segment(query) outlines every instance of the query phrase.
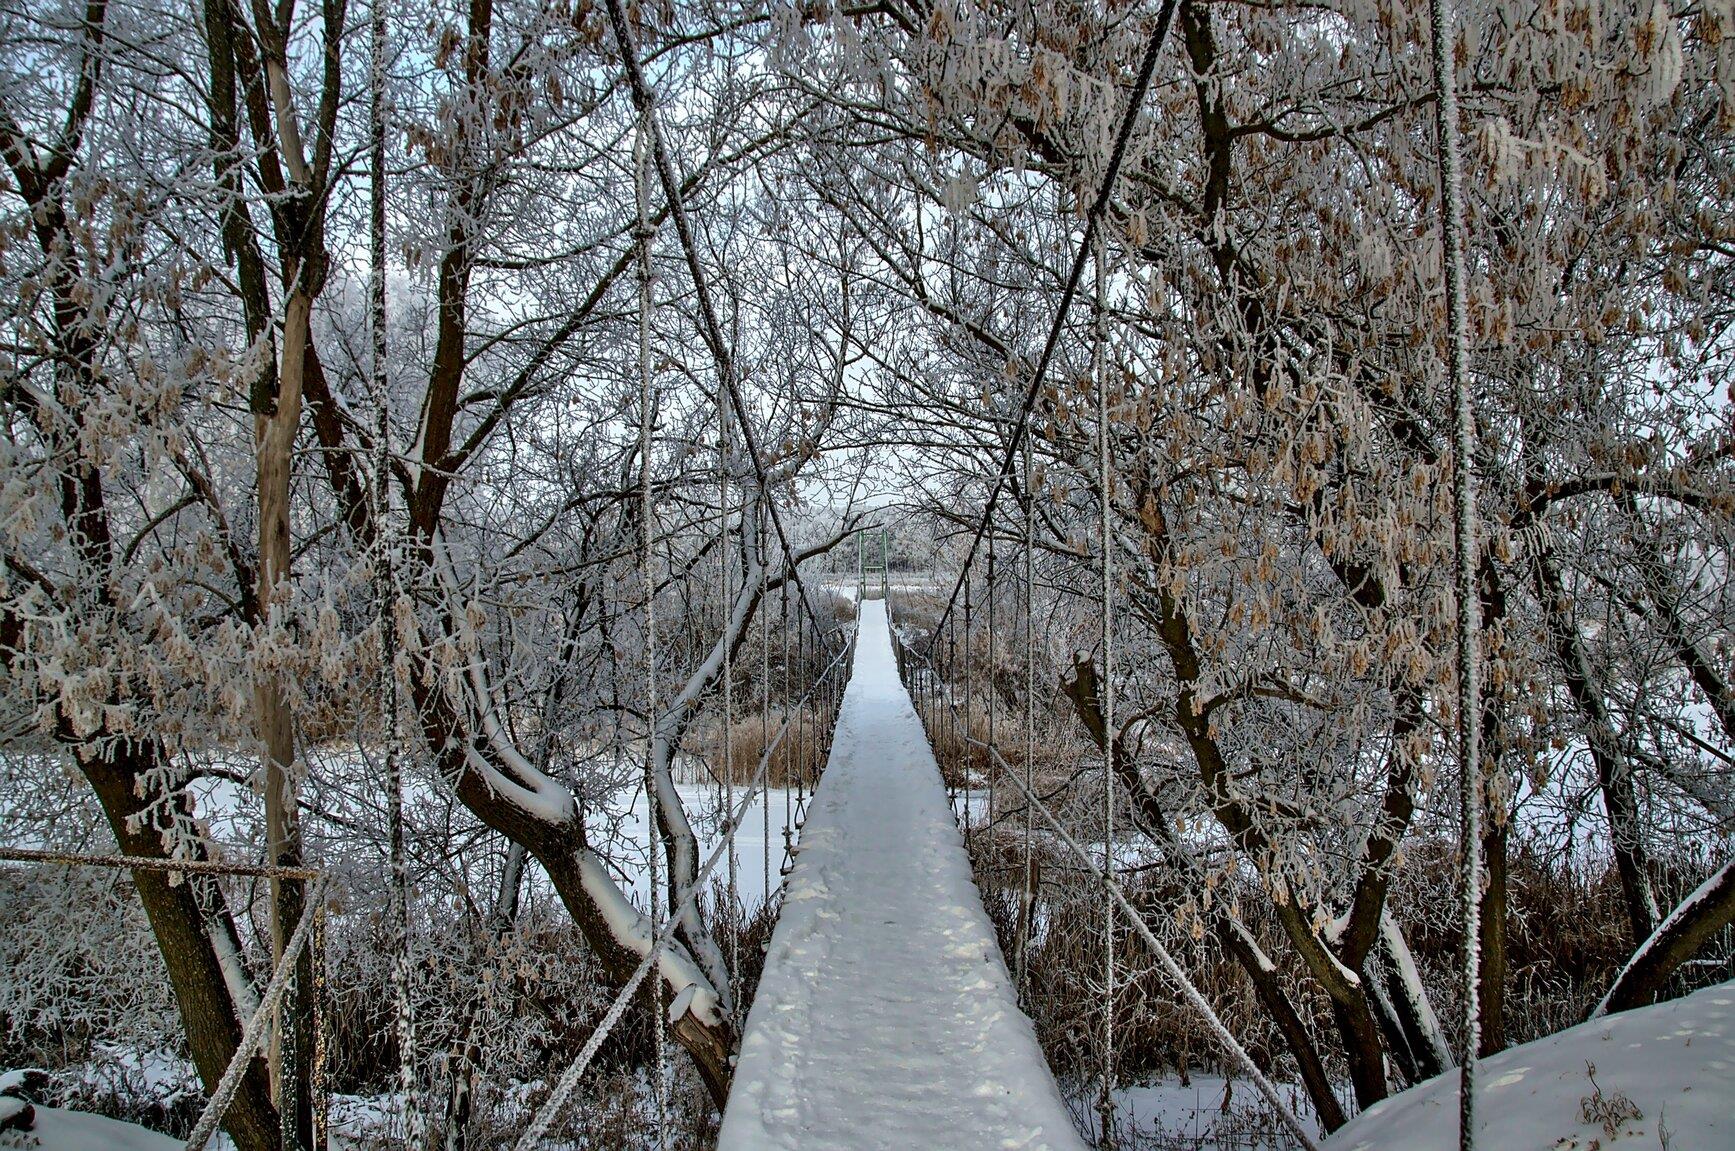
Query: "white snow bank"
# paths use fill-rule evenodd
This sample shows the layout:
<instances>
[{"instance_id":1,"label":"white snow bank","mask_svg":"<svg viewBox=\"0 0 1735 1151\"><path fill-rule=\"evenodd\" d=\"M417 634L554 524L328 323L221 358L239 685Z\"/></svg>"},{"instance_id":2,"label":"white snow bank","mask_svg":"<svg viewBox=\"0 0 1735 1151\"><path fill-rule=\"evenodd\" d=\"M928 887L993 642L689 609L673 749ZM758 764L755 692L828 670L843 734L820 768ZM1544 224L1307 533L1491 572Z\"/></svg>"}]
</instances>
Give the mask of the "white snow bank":
<instances>
[{"instance_id":1,"label":"white snow bank","mask_svg":"<svg viewBox=\"0 0 1735 1151\"><path fill-rule=\"evenodd\" d=\"M1082 1148L1027 1018L1021 1012L970 869L931 750L896 671L882 600L863 603L854 672L843 701L828 766L815 796L746 1030L719 1141L719 1151L824 1151Z\"/></svg>"},{"instance_id":2,"label":"white snow bank","mask_svg":"<svg viewBox=\"0 0 1735 1151\"><path fill-rule=\"evenodd\" d=\"M1481 1061L1476 1099L1478 1145L1505 1151L1584 1151L1625 1146L1709 1149L1735 1147L1735 1109L1729 1100L1735 1084L1735 983L1730 981L1666 1003L1603 1017ZM1453 1071L1381 1102L1339 1130L1326 1146L1337 1151L1449 1151L1457 1146L1458 1073Z\"/></svg>"},{"instance_id":3,"label":"white snow bank","mask_svg":"<svg viewBox=\"0 0 1735 1151\"><path fill-rule=\"evenodd\" d=\"M8 1131L0 1134L0 1148L29 1148L33 1151L179 1151L185 1144L140 1126L90 1114L36 1105L34 1127L29 1131Z\"/></svg>"}]
</instances>

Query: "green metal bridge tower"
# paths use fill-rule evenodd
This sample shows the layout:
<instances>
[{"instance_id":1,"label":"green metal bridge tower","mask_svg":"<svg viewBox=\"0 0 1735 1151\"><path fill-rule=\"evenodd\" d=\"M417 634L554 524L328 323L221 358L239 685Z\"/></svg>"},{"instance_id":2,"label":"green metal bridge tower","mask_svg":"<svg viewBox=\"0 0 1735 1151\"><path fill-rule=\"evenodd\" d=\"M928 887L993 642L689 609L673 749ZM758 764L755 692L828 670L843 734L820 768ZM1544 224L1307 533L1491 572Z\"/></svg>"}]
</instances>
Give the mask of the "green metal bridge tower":
<instances>
[{"instance_id":1,"label":"green metal bridge tower","mask_svg":"<svg viewBox=\"0 0 1735 1151\"><path fill-rule=\"evenodd\" d=\"M873 598L886 599L888 587L889 559L889 528L859 529L856 534L857 546L858 604L869 596L869 576L877 576L877 586L873 593Z\"/></svg>"}]
</instances>

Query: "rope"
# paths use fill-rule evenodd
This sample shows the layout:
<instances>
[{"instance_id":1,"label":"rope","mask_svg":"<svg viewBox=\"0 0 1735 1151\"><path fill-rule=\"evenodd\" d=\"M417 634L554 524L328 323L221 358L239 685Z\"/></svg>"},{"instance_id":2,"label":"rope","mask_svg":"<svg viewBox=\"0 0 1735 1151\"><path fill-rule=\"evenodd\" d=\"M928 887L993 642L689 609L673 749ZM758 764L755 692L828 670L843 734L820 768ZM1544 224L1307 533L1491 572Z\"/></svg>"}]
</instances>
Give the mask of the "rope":
<instances>
[{"instance_id":1,"label":"rope","mask_svg":"<svg viewBox=\"0 0 1735 1151\"><path fill-rule=\"evenodd\" d=\"M948 754L956 762L962 759L958 754L959 733L961 729L952 687L957 665L956 620L947 620L946 666L940 687L944 692L947 703L951 705L943 714L946 718L947 748ZM955 793L954 795L954 819L956 819Z\"/></svg>"},{"instance_id":2,"label":"rope","mask_svg":"<svg viewBox=\"0 0 1735 1151\"><path fill-rule=\"evenodd\" d=\"M329 1146L327 1134L330 1129L330 1096L328 1076L330 1037L325 1005L327 988L326 945L326 909L321 903L315 911L308 945L311 949L312 983L311 1003L313 1030L313 1051L309 1076L313 1107L313 1148L323 1150Z\"/></svg>"},{"instance_id":3,"label":"rope","mask_svg":"<svg viewBox=\"0 0 1735 1151\"><path fill-rule=\"evenodd\" d=\"M811 753L811 738L809 734L806 714L804 707L797 715L797 794L796 805L798 822L804 821L806 802L806 782L808 771L808 758ZM810 658L806 614L797 614L797 624L799 657L803 671L808 670Z\"/></svg>"},{"instance_id":4,"label":"rope","mask_svg":"<svg viewBox=\"0 0 1735 1151\"><path fill-rule=\"evenodd\" d=\"M184 1151L202 1151L225 1115L242 1080L245 1069L257 1051L271 1020L291 983L300 953L306 944L329 885L329 877L321 873L315 880L310 896L292 933L284 947L267 988L253 1014L246 1024L239 1044L186 1142Z\"/></svg>"},{"instance_id":5,"label":"rope","mask_svg":"<svg viewBox=\"0 0 1735 1151\"><path fill-rule=\"evenodd\" d=\"M72 853L15 848L0 848L0 861L58 864L76 866L96 866L123 869L166 872L174 874L196 874L296 880L316 880L326 874L320 870L279 866L235 864L211 860L170 859L129 855Z\"/></svg>"},{"instance_id":6,"label":"rope","mask_svg":"<svg viewBox=\"0 0 1735 1151\"><path fill-rule=\"evenodd\" d=\"M738 856L735 846L735 824L730 820L734 810L733 757L733 644L728 637L733 613L731 548L729 521L729 450L730 424L728 407L720 390L718 397L718 437L721 589L723 645L722 658L722 804L725 817L722 827L725 842L728 846L726 890L728 917L733 923L729 938L728 971L730 1001L735 1003L739 968L739 946L740 924L738 890Z\"/></svg>"},{"instance_id":7,"label":"rope","mask_svg":"<svg viewBox=\"0 0 1735 1151\"><path fill-rule=\"evenodd\" d=\"M788 584L780 586L780 606L782 623L781 638L781 660L783 673L782 696L784 711L784 721L788 722L793 675L789 641L790 621ZM784 856L780 866L780 888L784 885L793 862L794 849L793 836L793 802L789 766L792 761L790 755L784 757L785 768L782 788L785 803L783 834L784 844Z\"/></svg>"},{"instance_id":8,"label":"rope","mask_svg":"<svg viewBox=\"0 0 1735 1151\"><path fill-rule=\"evenodd\" d=\"M411 988L411 932L401 763L398 755L403 740L397 687L395 629L390 606L394 585L389 475L390 425L385 268L385 106L386 28L384 0L374 0L371 13L370 206L371 383L377 410L375 477L375 529L380 551L378 605L381 650L382 704L386 720L384 767L388 827L389 917L395 937L390 975L395 1011L395 1033L399 1054L399 1087L403 1097L405 1138L413 1145L423 1142L424 1127L417 1097L417 1040Z\"/></svg>"},{"instance_id":9,"label":"rope","mask_svg":"<svg viewBox=\"0 0 1735 1151\"><path fill-rule=\"evenodd\" d=\"M654 726L657 711L655 577L652 569L657 525L651 462L655 408L650 353L652 292L651 247L655 235L648 204L646 134L641 122L634 141L634 176L637 217L637 246L638 311L637 340L640 423L640 513L642 546L639 565L644 611L645 714ZM662 930L662 841L656 794L655 742L648 730L642 779L647 800L648 910L653 936ZM654 1097L657 1151L668 1145L668 1102L666 1032L663 985L659 982L653 992Z\"/></svg>"},{"instance_id":10,"label":"rope","mask_svg":"<svg viewBox=\"0 0 1735 1151\"><path fill-rule=\"evenodd\" d=\"M1113 678L1113 619L1112 448L1110 434L1107 373L1105 369L1106 324L1104 247L1099 238L1095 261L1095 338L1092 351L1098 421L1097 454L1100 509L1101 585L1101 630L1104 666L1098 689L1104 724L1103 771L1103 873L1111 884L1115 873L1114 844L1115 822L1114 787L1114 762L1115 725ZM1104 896L1104 986L1102 1066L1099 1099L1099 1142L1106 1147L1114 1146L1115 1019L1116 977L1115 946L1115 904L1112 896Z\"/></svg>"},{"instance_id":11,"label":"rope","mask_svg":"<svg viewBox=\"0 0 1735 1151\"><path fill-rule=\"evenodd\" d=\"M1176 990L1202 1019L1223 1050L1255 1086L1306 1151L1322 1151L1319 1142L1295 1114L1273 1084L1234 1037L1150 927L1117 880L1105 873L1090 852L1071 834L1050 808L1013 772L997 748L979 743L1021 791L1027 805L1040 815L1059 840L1094 878L1102 882L1129 924L1151 950ZM928 657L911 651L908 656L933 667Z\"/></svg>"},{"instance_id":12,"label":"rope","mask_svg":"<svg viewBox=\"0 0 1735 1151\"><path fill-rule=\"evenodd\" d=\"M654 932L645 955L619 991L601 1021L561 1077L516 1144L516 1151L535 1151L545 1139L550 1126L567 1101L595 1055L624 1014L637 989L672 939L674 930L695 901L731 844L723 841L711 850L694 881L674 907L660 932ZM786 716L773 742L764 750L739 811L730 813L737 818L750 806L763 782L774 753L793 727ZM847 645L838 651L802 699L803 703L826 685L835 669L842 664L851 646Z\"/></svg>"},{"instance_id":13,"label":"rope","mask_svg":"<svg viewBox=\"0 0 1735 1151\"><path fill-rule=\"evenodd\" d=\"M770 613L760 603L760 748L770 741ZM770 906L770 788L765 788L760 795L760 846L763 856L763 884L760 888L760 906ZM765 554L765 524L760 524L760 554Z\"/></svg>"},{"instance_id":14,"label":"rope","mask_svg":"<svg viewBox=\"0 0 1735 1151\"><path fill-rule=\"evenodd\" d=\"M961 586L993 517L998 498L1019 448L1027 436L1028 423L1052 359L1086 263L1094 245L1101 217L1111 197L1140 108L1150 85L1156 63L1172 21L1177 0L1164 0L1156 25L1147 44L1135 85L1119 126L1107 170L1086 216L1084 233L1036 369L1022 401L1020 411L989 492L981 519L975 530L958 580L954 585L935 633L951 617ZM611 8L620 0L610 0Z\"/></svg>"},{"instance_id":15,"label":"rope","mask_svg":"<svg viewBox=\"0 0 1735 1151\"><path fill-rule=\"evenodd\" d=\"M996 554L994 537L990 534L986 585L987 595L987 675L985 691L987 738L991 745L996 743L995 706L995 679L998 669L996 653ZM986 825L991 835L995 826L995 773L991 769L987 773L987 802Z\"/></svg>"},{"instance_id":16,"label":"rope","mask_svg":"<svg viewBox=\"0 0 1735 1151\"><path fill-rule=\"evenodd\" d=\"M1035 701L1035 655L1033 610L1034 580L1034 524L1029 445L1027 443L1021 457L1024 542L1024 597L1025 703L1023 721L1024 759L1024 792L1032 792L1035 751L1034 717ZM1021 998L1027 991L1027 955L1034 898L1034 810L1026 803L1023 833L1023 883L1021 892L1016 981Z\"/></svg>"},{"instance_id":17,"label":"rope","mask_svg":"<svg viewBox=\"0 0 1735 1151\"><path fill-rule=\"evenodd\" d=\"M968 735L973 715L972 635L973 631L973 613L972 596L973 582L967 574L964 590L964 644L963 667L964 703L963 728ZM960 756L964 814L964 838L967 850L972 838L973 825L972 814L972 797L973 785L970 756L966 754Z\"/></svg>"},{"instance_id":18,"label":"rope","mask_svg":"<svg viewBox=\"0 0 1735 1151\"><path fill-rule=\"evenodd\" d=\"M395 1031L399 1054L399 1086L404 1099L405 1135L411 1145L423 1142L424 1127L416 1093L416 1031L411 990L411 932L400 748L403 742L395 666L397 649L391 606L395 583L390 498L390 423L385 266L386 235L385 186L387 30L385 0L373 0L370 11L370 78L369 107L370 385L376 407L374 497L374 531L379 553L377 585L377 615L381 652L381 703L385 719L384 785L387 799L389 892L388 915L395 937L390 977L395 1007Z\"/></svg>"},{"instance_id":19,"label":"rope","mask_svg":"<svg viewBox=\"0 0 1735 1151\"><path fill-rule=\"evenodd\" d=\"M622 0L606 0L609 18L637 112L643 117L650 141L654 163L689 270L700 312L701 331L716 363L723 388L738 419L743 447L748 455L791 578L797 585L804 607L818 632L825 632L803 583L793 549L770 491L771 485L752 427L751 415L741 394L732 353L723 337L690 224L685 212L680 185L666 150L655 111L655 97L644 75Z\"/></svg>"},{"instance_id":20,"label":"rope","mask_svg":"<svg viewBox=\"0 0 1735 1151\"><path fill-rule=\"evenodd\" d=\"M1460 166L1459 114L1452 52L1453 24L1446 0L1430 0L1438 166L1448 337L1447 366L1454 418L1453 459L1453 498L1458 618L1456 663L1458 672L1457 737L1460 766L1460 884L1464 930L1464 958L1461 994L1464 1044L1460 1060L1459 1146L1464 1151L1474 1148L1474 1093L1480 1036L1479 967L1481 840L1480 687L1476 645L1479 626L1475 452L1476 445L1475 406L1471 391L1464 258L1465 217Z\"/></svg>"}]
</instances>

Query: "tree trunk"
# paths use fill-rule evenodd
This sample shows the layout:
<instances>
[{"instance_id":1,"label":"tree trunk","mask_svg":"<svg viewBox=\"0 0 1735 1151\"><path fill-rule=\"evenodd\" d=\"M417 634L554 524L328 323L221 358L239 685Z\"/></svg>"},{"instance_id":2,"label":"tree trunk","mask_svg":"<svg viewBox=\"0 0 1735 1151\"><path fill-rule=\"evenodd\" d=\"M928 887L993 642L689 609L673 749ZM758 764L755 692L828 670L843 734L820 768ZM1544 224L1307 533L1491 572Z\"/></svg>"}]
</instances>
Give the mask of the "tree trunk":
<instances>
[{"instance_id":1,"label":"tree trunk","mask_svg":"<svg viewBox=\"0 0 1735 1151\"><path fill-rule=\"evenodd\" d=\"M186 1033L188 1049L207 1094L214 1091L240 1042L253 991L241 958L239 939L216 878L140 870L131 873L168 973ZM164 767L160 746L141 742L131 754L78 752L78 763L96 793L122 853L161 860L170 858L153 817L164 797L146 791L141 795L140 781ZM254 1056L223 1122L239 1151L278 1151L281 1145L278 1113L274 1104L266 1060ZM190 804L184 794L174 798L174 818L192 823ZM208 858L196 840L192 858Z\"/></svg>"},{"instance_id":2,"label":"tree trunk","mask_svg":"<svg viewBox=\"0 0 1735 1151\"><path fill-rule=\"evenodd\" d=\"M570 914L611 979L623 982L642 959L642 953L621 937L613 919L631 907L584 841L581 827L558 828L526 815L488 790L487 784L475 771L466 771L458 783L459 799L492 826L524 845L543 867ZM671 1032L688 1052L718 1107L728 1100L735 1034L726 1012L696 1005L671 1022ZM716 994L689 955L670 946L659 966L673 996L693 984ZM641 924L648 939L648 919ZM611 892L616 905L607 906Z\"/></svg>"},{"instance_id":3,"label":"tree trunk","mask_svg":"<svg viewBox=\"0 0 1735 1151\"><path fill-rule=\"evenodd\" d=\"M1483 893L1478 927L1480 940L1479 997L1481 1020L1478 1055L1484 1058L1505 1049L1507 1044L1505 1010L1507 969L1508 855L1509 821L1506 812L1486 812L1482 848L1487 885Z\"/></svg>"},{"instance_id":4,"label":"tree trunk","mask_svg":"<svg viewBox=\"0 0 1735 1151\"><path fill-rule=\"evenodd\" d=\"M1563 669L1569 694L1585 720L1585 729L1608 819L1611 847L1620 881L1633 947L1638 947L1653 931L1660 916L1650 879L1639 804L1631 765L1622 751L1621 743L1569 607L1570 602L1552 553L1543 550L1532 567L1550 638Z\"/></svg>"},{"instance_id":5,"label":"tree trunk","mask_svg":"<svg viewBox=\"0 0 1735 1151\"><path fill-rule=\"evenodd\" d=\"M1653 1003L1672 974L1712 937L1735 921L1735 861L1726 864L1683 901L1639 948L1616 979L1609 992L1591 1013L1592 1017Z\"/></svg>"},{"instance_id":6,"label":"tree trunk","mask_svg":"<svg viewBox=\"0 0 1735 1151\"><path fill-rule=\"evenodd\" d=\"M254 404L259 529L258 597L267 634L286 627L291 559L289 504L292 452L298 426L312 299L306 288L296 288L286 301L281 362L275 395L256 390ZM263 668L256 674L255 701L264 786L268 860L277 867L303 866L302 839L297 803L296 753L293 715L287 688L274 668ZM271 1043L271 1069L288 1148L313 1147L313 1104L310 1078L312 1043L311 1013L302 1008L312 987L312 955L305 948L296 962L294 981L279 1007ZM273 878L270 882L273 961L277 963L305 908L305 882Z\"/></svg>"},{"instance_id":7,"label":"tree trunk","mask_svg":"<svg viewBox=\"0 0 1735 1151\"><path fill-rule=\"evenodd\" d=\"M436 670L419 660L410 681L412 703L442 776L455 779L457 799L493 830L524 846L544 868L568 912L611 981L623 982L640 962L651 937L648 918L638 913L588 846L581 814L569 793L506 750L491 748L491 733L470 734L463 727ZM672 998L690 986L699 989L688 1010L671 1024L673 1036L687 1049L719 1108L727 1101L735 1034L732 1023L704 970L676 939L663 952L657 969ZM563 796L562 811L549 810ZM476 700L480 708L490 704L486 697Z\"/></svg>"},{"instance_id":8,"label":"tree trunk","mask_svg":"<svg viewBox=\"0 0 1735 1151\"><path fill-rule=\"evenodd\" d=\"M1221 904L1215 903L1201 912L1215 937L1242 968L1296 1061L1314 1109L1329 1132L1347 1121L1311 1034L1283 988L1277 967L1259 948L1242 925L1231 918ZM1177 837L1157 796L1150 790L1125 744L1124 731L1116 736L1112 762L1116 777L1131 797L1134 825L1161 848L1171 867L1203 884L1195 863ZM1106 724L1098 702L1095 665L1087 658L1076 662L1073 675L1062 682L1062 689L1099 749L1106 741Z\"/></svg>"},{"instance_id":9,"label":"tree trunk","mask_svg":"<svg viewBox=\"0 0 1735 1151\"><path fill-rule=\"evenodd\" d=\"M1403 1070L1412 1084L1443 1073L1455 1066L1450 1047L1428 1000L1401 928L1388 911L1382 918L1374 954L1378 961L1379 994L1374 997L1383 1015L1382 1026L1389 1026L1396 1039L1390 1046L1395 1054L1401 1049L1408 1064Z\"/></svg>"}]
</instances>

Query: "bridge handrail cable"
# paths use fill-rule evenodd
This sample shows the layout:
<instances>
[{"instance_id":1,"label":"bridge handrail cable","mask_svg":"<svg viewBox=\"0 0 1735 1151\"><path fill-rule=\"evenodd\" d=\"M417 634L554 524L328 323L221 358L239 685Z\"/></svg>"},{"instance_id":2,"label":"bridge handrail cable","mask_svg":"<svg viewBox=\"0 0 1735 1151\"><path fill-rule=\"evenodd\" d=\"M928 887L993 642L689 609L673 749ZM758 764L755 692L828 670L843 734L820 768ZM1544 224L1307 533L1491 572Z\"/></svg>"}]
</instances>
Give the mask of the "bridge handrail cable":
<instances>
[{"instance_id":1,"label":"bridge handrail cable","mask_svg":"<svg viewBox=\"0 0 1735 1151\"><path fill-rule=\"evenodd\" d=\"M841 665L846 668L856 643L853 635L834 655L794 708L788 709L782 718L776 735L761 755L752 780L742 798L728 814L729 833L710 851L694 882L667 916L636 969L617 993L601 1022L563 1073L556 1086L515 1145L516 1151L535 1151L608 1035L622 1018L639 986L665 950L683 916L690 911L720 862L731 849L742 819L763 788L771 760L793 725L793 716L799 715Z\"/></svg>"},{"instance_id":2,"label":"bridge handrail cable","mask_svg":"<svg viewBox=\"0 0 1735 1151\"><path fill-rule=\"evenodd\" d=\"M934 634L936 638L949 621L982 541L990 527L1001 490L1011 473L1013 462L1028 433L1029 420L1055 352L1085 266L1094 250L1100 219L1113 192L1130 138L1173 18L1176 0L1165 0L1141 61L1138 77L1119 126L1108 167L1087 214L1084 233L1069 272L1068 279L1041 354L991 486L983 513ZM620 0L608 0L612 9Z\"/></svg>"},{"instance_id":3,"label":"bridge handrail cable","mask_svg":"<svg viewBox=\"0 0 1735 1151\"><path fill-rule=\"evenodd\" d=\"M958 719L956 738L983 750L1020 791L1030 808L1041 816L1061 842L1105 890L1155 956L1174 987L1206 1025L1226 1054L1240 1067L1307 1151L1320 1151L1320 1144L1230 1031L1189 978L1125 892L1121 884L1109 875L1024 780L995 746L972 736L950 691L936 693ZM908 667L904 660L915 660L937 679L940 675L929 657L902 643L893 629L893 643L905 653L900 665Z\"/></svg>"}]
</instances>

